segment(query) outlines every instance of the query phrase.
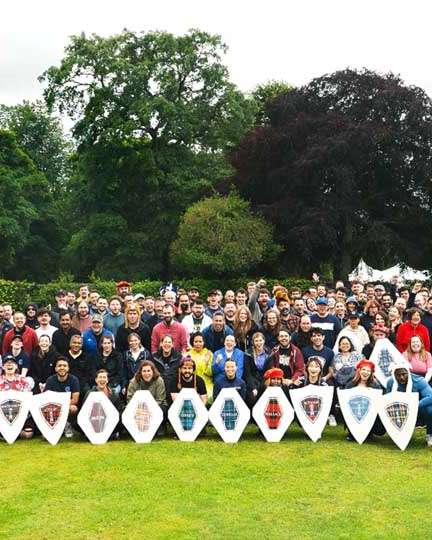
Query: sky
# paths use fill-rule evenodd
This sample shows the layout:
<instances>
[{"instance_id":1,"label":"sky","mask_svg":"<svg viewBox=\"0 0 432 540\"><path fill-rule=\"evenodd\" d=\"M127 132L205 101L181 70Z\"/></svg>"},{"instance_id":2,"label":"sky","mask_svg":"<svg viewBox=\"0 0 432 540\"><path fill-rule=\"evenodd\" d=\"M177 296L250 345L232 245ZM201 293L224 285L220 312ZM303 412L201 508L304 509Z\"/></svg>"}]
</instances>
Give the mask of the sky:
<instances>
[{"instance_id":1,"label":"sky","mask_svg":"<svg viewBox=\"0 0 432 540\"><path fill-rule=\"evenodd\" d=\"M36 78L51 65L58 65L71 35L83 32L106 36L121 32L123 28L135 31L164 30L177 34L185 33L190 27L221 35L229 49L224 61L228 67L232 81L244 92L251 91L256 85L272 80L282 80L297 86L309 82L312 78L341 69L366 67L383 73L391 71L400 75L407 84L420 86L432 97L431 42L432 1L428 0L395 1L381 0L296 0L268 0L264 1L224 0L211 1L205 0L120 0L75 0L70 2L50 0L15 0L15 2L2 2L0 30L0 103L11 105L41 97L43 88Z\"/></svg>"}]
</instances>

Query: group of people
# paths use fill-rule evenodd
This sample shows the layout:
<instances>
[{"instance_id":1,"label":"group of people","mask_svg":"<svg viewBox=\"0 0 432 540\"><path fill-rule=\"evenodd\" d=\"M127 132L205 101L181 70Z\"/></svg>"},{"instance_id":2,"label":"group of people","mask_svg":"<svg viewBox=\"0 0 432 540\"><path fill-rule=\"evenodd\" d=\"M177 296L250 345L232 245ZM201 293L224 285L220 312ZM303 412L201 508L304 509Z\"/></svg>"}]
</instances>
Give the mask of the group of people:
<instances>
[{"instance_id":1,"label":"group of people","mask_svg":"<svg viewBox=\"0 0 432 540\"><path fill-rule=\"evenodd\" d=\"M210 405L223 388L235 388L249 407L253 407L268 386L280 386L289 398L289 390L311 384L350 388L357 386L382 388L374 376L375 366L369 358L378 339L387 338L394 343L405 359L395 370L384 391L413 391L419 394L418 423L426 426L426 442L432 448L432 357L430 351L432 328L432 292L420 283L407 287L395 282L387 285L353 281L347 286L340 281L331 286L318 282L304 291L275 284L270 291L263 279L234 291L211 290L205 295L195 287L186 290L169 284L155 297L132 292L132 285L126 281L118 282L115 296L107 298L83 284L78 291L57 290L54 306L40 306L30 303L21 311L6 302L0 305L0 342L1 360L0 391L14 390L38 393L50 390L71 393L68 421L64 436L71 437L76 429L76 415L90 391L104 392L120 412L138 390L149 390L166 415L167 410L183 388L195 388L205 405ZM342 420L336 396L328 423L333 426ZM36 431L30 417L24 426L21 437L31 438ZM378 419L370 436L385 433Z\"/></svg>"}]
</instances>

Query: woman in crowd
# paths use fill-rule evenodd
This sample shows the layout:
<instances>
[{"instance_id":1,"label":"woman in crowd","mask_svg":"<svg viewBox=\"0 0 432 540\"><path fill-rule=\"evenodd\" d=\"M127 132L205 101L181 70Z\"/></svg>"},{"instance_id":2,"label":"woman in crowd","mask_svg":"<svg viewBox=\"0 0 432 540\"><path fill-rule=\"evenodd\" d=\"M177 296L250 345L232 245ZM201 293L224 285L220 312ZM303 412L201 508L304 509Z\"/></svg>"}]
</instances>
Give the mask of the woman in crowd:
<instances>
[{"instance_id":1,"label":"woman in crowd","mask_svg":"<svg viewBox=\"0 0 432 540\"><path fill-rule=\"evenodd\" d=\"M202 378L204 381L209 399L211 401L213 394L213 382L212 365L213 353L204 346L204 338L202 332L198 332L191 335L190 339L191 349L189 349L188 353L195 363L196 369L196 375Z\"/></svg>"},{"instance_id":2,"label":"woman in crowd","mask_svg":"<svg viewBox=\"0 0 432 540\"><path fill-rule=\"evenodd\" d=\"M129 334L127 339L129 347L124 354L123 377L123 382L122 386L124 394L130 380L134 377L142 361L151 359L151 353L142 345L140 336L137 333L133 332Z\"/></svg>"},{"instance_id":3,"label":"woman in crowd","mask_svg":"<svg viewBox=\"0 0 432 540\"><path fill-rule=\"evenodd\" d=\"M260 332L256 332L252 338L252 346L246 353L244 359L244 379L246 383L246 401L249 407L252 408L256 401L259 393L259 390L263 383L264 367L271 351L266 347L264 335Z\"/></svg>"},{"instance_id":4,"label":"woman in crowd","mask_svg":"<svg viewBox=\"0 0 432 540\"><path fill-rule=\"evenodd\" d=\"M244 352L250 348L252 337L255 332L259 331L259 326L253 321L251 313L248 307L244 306L240 306L236 312L234 319L234 325L233 329L237 347Z\"/></svg>"},{"instance_id":5,"label":"woman in crowd","mask_svg":"<svg viewBox=\"0 0 432 540\"><path fill-rule=\"evenodd\" d=\"M331 372L336 386L344 388L348 381L351 380L354 374L356 364L362 357L361 353L355 350L352 342L349 337L343 336L338 343L338 351L335 355L331 365Z\"/></svg>"},{"instance_id":6,"label":"woman in crowd","mask_svg":"<svg viewBox=\"0 0 432 540\"><path fill-rule=\"evenodd\" d=\"M243 378L244 366L244 354L236 345L235 339L233 335L226 335L224 342L224 348L220 349L214 353L212 367L213 378L214 382L223 378L225 374L224 369L225 362L229 359L235 362L237 366L237 370L236 374L239 379Z\"/></svg>"},{"instance_id":7,"label":"woman in crowd","mask_svg":"<svg viewBox=\"0 0 432 540\"><path fill-rule=\"evenodd\" d=\"M293 382L292 388L300 388L306 386L310 384L320 386L327 386L323 376L323 366L320 357L316 356L310 356L305 366L305 370L304 375L300 377Z\"/></svg>"},{"instance_id":8,"label":"woman in crowd","mask_svg":"<svg viewBox=\"0 0 432 540\"><path fill-rule=\"evenodd\" d=\"M107 371L108 375L108 385L112 392L119 394L122 388L122 384L124 379L124 359L119 351L114 348L114 340L112 335L108 336L104 336L101 338L99 351L96 362L96 370L98 371L102 369ZM129 349L133 359L133 355L131 349Z\"/></svg>"},{"instance_id":9,"label":"woman in crowd","mask_svg":"<svg viewBox=\"0 0 432 540\"><path fill-rule=\"evenodd\" d=\"M131 400L136 391L141 390L148 390L162 409L165 417L167 410L166 389L165 384L158 370L153 362L149 360L145 360L140 363L139 368L129 384L127 392L127 403Z\"/></svg>"},{"instance_id":10,"label":"woman in crowd","mask_svg":"<svg viewBox=\"0 0 432 540\"><path fill-rule=\"evenodd\" d=\"M316 303L313 297L308 297L305 302L306 306L306 308L309 314L312 314L316 312Z\"/></svg>"},{"instance_id":11,"label":"woman in crowd","mask_svg":"<svg viewBox=\"0 0 432 540\"><path fill-rule=\"evenodd\" d=\"M427 382L430 384L432 376L432 356L430 352L426 351L423 341L419 336L413 336L410 340L407 348L403 355L408 361L411 367L411 372L417 375L424 377Z\"/></svg>"},{"instance_id":12,"label":"woman in crowd","mask_svg":"<svg viewBox=\"0 0 432 540\"><path fill-rule=\"evenodd\" d=\"M348 337L350 340L355 350L360 353L365 345L369 343L370 341L368 334L364 327L360 323L360 315L356 312L348 312L348 323L339 333L337 337L335 345L333 349L335 353L338 351L339 340L343 337Z\"/></svg>"},{"instance_id":13,"label":"woman in crowd","mask_svg":"<svg viewBox=\"0 0 432 540\"><path fill-rule=\"evenodd\" d=\"M263 333L265 340L266 345L271 349L277 345L279 332L281 327L280 322L280 318L278 312L274 309L269 309L264 316Z\"/></svg>"},{"instance_id":14,"label":"woman in crowd","mask_svg":"<svg viewBox=\"0 0 432 540\"><path fill-rule=\"evenodd\" d=\"M427 327L421 323L422 312L417 308L413 308L407 311L408 319L405 323L400 324L396 334L396 345L399 351L403 353L407 349L410 339L415 335L421 338L427 351L430 351L430 339Z\"/></svg>"},{"instance_id":15,"label":"woman in crowd","mask_svg":"<svg viewBox=\"0 0 432 540\"><path fill-rule=\"evenodd\" d=\"M172 336L168 334L161 338L157 352L153 356L153 361L163 380L167 389L172 386L172 381L175 381L177 377L177 373L181 359L181 353L175 350ZM169 405L171 402L170 397L167 393L167 401Z\"/></svg>"},{"instance_id":16,"label":"woman in crowd","mask_svg":"<svg viewBox=\"0 0 432 540\"><path fill-rule=\"evenodd\" d=\"M35 394L42 392L44 388L47 378L55 373L54 368L55 360L59 355L51 343L51 338L47 335L44 334L39 337L38 346L33 352L31 357L29 375L33 379L35 384L34 389Z\"/></svg>"}]
</instances>

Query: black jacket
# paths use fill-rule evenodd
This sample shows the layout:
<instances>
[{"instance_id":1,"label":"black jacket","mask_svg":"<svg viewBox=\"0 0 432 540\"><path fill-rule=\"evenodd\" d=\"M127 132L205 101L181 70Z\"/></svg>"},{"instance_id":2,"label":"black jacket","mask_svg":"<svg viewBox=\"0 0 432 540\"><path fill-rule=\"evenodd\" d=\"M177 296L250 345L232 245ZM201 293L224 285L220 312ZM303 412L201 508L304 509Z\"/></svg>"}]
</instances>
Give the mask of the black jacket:
<instances>
[{"instance_id":1,"label":"black jacket","mask_svg":"<svg viewBox=\"0 0 432 540\"><path fill-rule=\"evenodd\" d=\"M109 356L104 356L100 352L96 358L96 366L95 364L96 371L100 369L105 369L108 371L109 383L109 387L115 387L122 384L123 380L123 370L124 362L122 354L118 350L113 350Z\"/></svg>"},{"instance_id":2,"label":"black jacket","mask_svg":"<svg viewBox=\"0 0 432 540\"><path fill-rule=\"evenodd\" d=\"M132 333L137 333L140 337L142 346L149 350L151 349L150 331L148 325L144 323L140 322L140 323L137 329L126 328L124 324L119 327L116 336L116 347L120 352L124 352L129 349L128 336Z\"/></svg>"}]
</instances>

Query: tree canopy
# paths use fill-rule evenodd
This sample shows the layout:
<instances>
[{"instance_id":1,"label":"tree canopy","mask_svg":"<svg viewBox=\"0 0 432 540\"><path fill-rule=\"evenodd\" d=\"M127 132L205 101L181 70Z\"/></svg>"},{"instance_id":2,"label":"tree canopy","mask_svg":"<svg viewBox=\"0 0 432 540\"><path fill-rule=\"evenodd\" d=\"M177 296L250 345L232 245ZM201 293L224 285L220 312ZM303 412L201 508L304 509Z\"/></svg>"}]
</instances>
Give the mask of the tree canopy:
<instances>
[{"instance_id":1,"label":"tree canopy","mask_svg":"<svg viewBox=\"0 0 432 540\"><path fill-rule=\"evenodd\" d=\"M245 136L231 158L236 172L232 180L244 197L251 201L254 208L261 209L276 227L276 240L284 245L286 262L293 270L304 271L314 269L317 261L331 262L337 272L346 273L352 269L353 260L366 253L371 263L385 265L402 259L419 266L428 266L431 253L430 234L432 230L431 212L432 142L432 102L421 88L405 86L400 78L392 74L382 76L367 70L358 72L349 69L318 78L302 88L280 94L267 104L268 125L253 129Z\"/></svg>"}]
</instances>

